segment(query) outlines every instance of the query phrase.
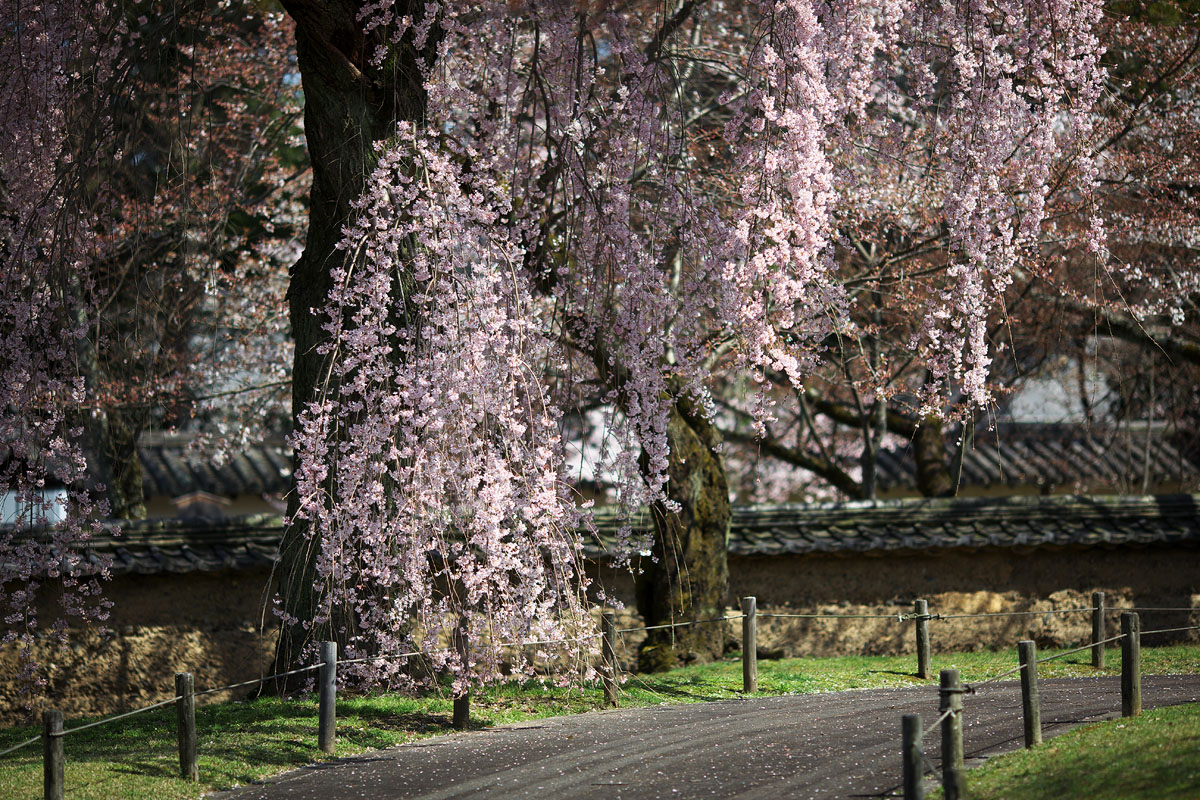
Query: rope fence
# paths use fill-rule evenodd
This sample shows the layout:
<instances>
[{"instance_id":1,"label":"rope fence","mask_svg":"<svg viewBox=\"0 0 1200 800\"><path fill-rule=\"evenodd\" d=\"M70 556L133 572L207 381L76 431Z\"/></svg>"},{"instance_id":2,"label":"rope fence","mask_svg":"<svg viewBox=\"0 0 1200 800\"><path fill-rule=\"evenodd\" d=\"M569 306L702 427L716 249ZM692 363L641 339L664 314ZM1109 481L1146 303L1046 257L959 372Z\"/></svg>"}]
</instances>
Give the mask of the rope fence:
<instances>
[{"instance_id":1,"label":"rope fence","mask_svg":"<svg viewBox=\"0 0 1200 800\"><path fill-rule=\"evenodd\" d=\"M1032 610L1007 612L983 612L967 614L944 614L930 615L931 619L945 620L956 619L1025 616L1032 616L1091 612L1093 608L1073 608L1067 609Z\"/></svg>"},{"instance_id":2,"label":"rope fence","mask_svg":"<svg viewBox=\"0 0 1200 800\"><path fill-rule=\"evenodd\" d=\"M1038 664L1090 649L1094 650L1112 642L1121 641L1121 704L1123 717L1139 716L1142 710L1141 687L1141 639L1146 635L1200 630L1200 625L1147 630L1141 630L1139 612L1124 610L1121 614L1122 633L1039 659L1032 639L1018 642L1018 666L971 685L960 684L958 670L942 670L939 692L941 716L922 730L918 714L905 715L902 720L902 786L904 800L925 800L924 776L932 767L924 754L923 738L940 727L942 734L942 787L945 800L959 800L967 795L963 769L962 718L962 697L1017 673L1021 675L1022 710L1025 748L1031 748L1043 742L1038 683ZM1103 596L1099 593L1097 607L1090 610L1103 615Z\"/></svg>"},{"instance_id":3,"label":"rope fence","mask_svg":"<svg viewBox=\"0 0 1200 800\"><path fill-rule=\"evenodd\" d=\"M670 629L710 623L735 621L741 619L743 615L732 616L663 624L639 627L618 629L616 633L622 633L645 632L670 628Z\"/></svg>"},{"instance_id":4,"label":"rope fence","mask_svg":"<svg viewBox=\"0 0 1200 800\"><path fill-rule=\"evenodd\" d=\"M38 735L6 749L0 752L0 757L4 756L30 745L36 743L41 740L41 735Z\"/></svg>"},{"instance_id":5,"label":"rope fence","mask_svg":"<svg viewBox=\"0 0 1200 800\"><path fill-rule=\"evenodd\" d=\"M1200 612L1200 608L1161 607L1105 608L1103 592L1095 592L1092 607L1083 608L944 614L929 613L927 601L916 600L913 612L861 614L812 613L757 613L755 597L742 598L742 613L727 616L617 629L612 612L602 614L602 632L561 639L489 643L491 649L571 644L601 638L600 672L607 703L618 705L621 670L617 655L618 646L625 661L629 658L627 635L716 623L742 622L743 695L757 692L757 619L880 620L915 624L918 662L917 677L929 678L930 641L928 623L933 620L1034 616L1054 614L1092 613L1092 636L1089 643L1040 659L1047 662L1087 650L1093 652L1093 666L1102 666L1105 645L1122 642L1122 708L1127 717L1140 712L1140 680L1127 675L1140 672L1140 641L1143 636L1200 630L1200 625L1141 630L1139 612ZM61 740L72 734L174 704L177 708L181 771L184 779L198 780L194 710L195 698L317 671L319 748L333 753L334 745L337 667L457 652L466 660L468 651L465 636L452 647L381 654L338 660L334 642L321 643L319 663L254 679L193 692L191 673L177 673L175 695L162 701L71 728L64 728L61 711L49 710L43 713L43 733L1 751L2 757L41 741L45 743L46 797L50 800L62 800L62 765L52 761L63 758ZM962 697L1021 673L1027 718L1038 714L1029 711L1030 702L1036 707L1036 675L1038 660L1031 640L1020 642L1018 665L970 685L959 682L958 670L942 670L940 717L927 727L905 725L905 749L941 726L945 745L949 731L961 730ZM466 727L469 710L469 694L455 698L454 727ZM1107 637L1104 625L1107 614L1121 613L1123 633ZM944 760L943 779L947 799L955 795L947 780L960 781L955 765ZM923 777L925 758L912 758L913 768ZM1027 723L1026 741L1040 741L1040 726L1034 738ZM625 676L642 684L645 691L661 696L636 676ZM906 800L919 796L907 793L911 782L906 776Z\"/></svg>"}]
</instances>

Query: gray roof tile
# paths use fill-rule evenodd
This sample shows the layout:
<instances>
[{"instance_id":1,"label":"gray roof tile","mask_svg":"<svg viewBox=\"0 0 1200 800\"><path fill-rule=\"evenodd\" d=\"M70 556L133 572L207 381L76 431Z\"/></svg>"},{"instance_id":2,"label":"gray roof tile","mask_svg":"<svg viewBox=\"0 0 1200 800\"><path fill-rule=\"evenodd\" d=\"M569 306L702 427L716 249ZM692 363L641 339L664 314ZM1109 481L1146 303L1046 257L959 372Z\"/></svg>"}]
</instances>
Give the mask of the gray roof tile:
<instances>
[{"instance_id":1,"label":"gray roof tile","mask_svg":"<svg viewBox=\"0 0 1200 800\"><path fill-rule=\"evenodd\" d=\"M1176 542L1200 547L1200 495L1176 495L1121 497L1058 496L904 500L812 505L787 504L735 507L728 546L729 553L740 556L827 553L893 553L982 548L1077 547L1144 545ZM269 566L277 560L282 518L272 514L211 520L160 519L120 523L120 535L98 534L87 545L89 561L110 557L114 574L169 574ZM597 538L585 542L585 556L604 558L615 550L616 514L601 508L596 513ZM646 525L650 517L642 514L639 518Z\"/></svg>"}]
</instances>

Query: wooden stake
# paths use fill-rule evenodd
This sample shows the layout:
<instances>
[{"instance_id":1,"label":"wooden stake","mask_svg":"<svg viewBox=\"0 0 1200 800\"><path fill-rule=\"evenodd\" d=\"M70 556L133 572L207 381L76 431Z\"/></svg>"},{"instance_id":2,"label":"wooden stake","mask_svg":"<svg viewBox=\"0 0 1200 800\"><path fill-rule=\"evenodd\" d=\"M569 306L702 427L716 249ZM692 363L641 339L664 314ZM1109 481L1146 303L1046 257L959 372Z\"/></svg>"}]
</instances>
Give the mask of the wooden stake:
<instances>
[{"instance_id":1,"label":"wooden stake","mask_svg":"<svg viewBox=\"0 0 1200 800\"><path fill-rule=\"evenodd\" d=\"M916 626L916 643L918 662L917 677L928 680L931 676L931 647L929 631L928 604L925 599L919 599L914 602L914 610Z\"/></svg>"},{"instance_id":2,"label":"wooden stake","mask_svg":"<svg viewBox=\"0 0 1200 800\"><path fill-rule=\"evenodd\" d=\"M965 796L965 774L963 761L964 755L962 736L962 690L959 669L949 669L940 671L939 713L952 711L941 723L942 780L945 800L962 800Z\"/></svg>"},{"instance_id":3,"label":"wooden stake","mask_svg":"<svg viewBox=\"0 0 1200 800\"><path fill-rule=\"evenodd\" d=\"M60 710L52 709L43 711L43 752L44 796L45 800L64 800L64 773L65 751L63 737L63 715Z\"/></svg>"},{"instance_id":4,"label":"wooden stake","mask_svg":"<svg viewBox=\"0 0 1200 800\"><path fill-rule=\"evenodd\" d=\"M1100 643L1106 639L1105 610L1105 592L1095 590L1092 594L1092 645L1091 655L1092 667L1100 669L1105 668L1105 645Z\"/></svg>"},{"instance_id":5,"label":"wooden stake","mask_svg":"<svg viewBox=\"0 0 1200 800\"><path fill-rule=\"evenodd\" d=\"M922 737L922 726L920 714L905 714L902 719L903 800L924 800Z\"/></svg>"},{"instance_id":6,"label":"wooden stake","mask_svg":"<svg viewBox=\"0 0 1200 800\"><path fill-rule=\"evenodd\" d=\"M336 683L338 655L336 642L326 641L320 645L321 666L319 672L319 710L318 739L319 749L326 754L335 752L336 732Z\"/></svg>"},{"instance_id":7,"label":"wooden stake","mask_svg":"<svg viewBox=\"0 0 1200 800\"><path fill-rule=\"evenodd\" d=\"M757 630L756 597L750 596L741 598L741 604L743 616L742 623L742 653L744 694L752 694L757 692Z\"/></svg>"},{"instance_id":8,"label":"wooden stake","mask_svg":"<svg viewBox=\"0 0 1200 800\"><path fill-rule=\"evenodd\" d=\"M1021 666L1022 703L1024 715L1024 739L1026 749L1043 742L1040 714L1040 700L1038 687L1036 643L1031 640L1023 640L1018 643L1019 662Z\"/></svg>"},{"instance_id":9,"label":"wooden stake","mask_svg":"<svg viewBox=\"0 0 1200 800\"><path fill-rule=\"evenodd\" d=\"M461 697L454 697L452 724L455 729L464 730L469 727L470 711L470 690L468 688ZM466 669L469 662L469 644L464 621L463 626L455 632L456 646L464 669Z\"/></svg>"},{"instance_id":10,"label":"wooden stake","mask_svg":"<svg viewBox=\"0 0 1200 800\"><path fill-rule=\"evenodd\" d=\"M616 629L615 614L605 611L602 615L602 679L605 703L614 707L619 705L618 686L618 668L616 652Z\"/></svg>"},{"instance_id":11,"label":"wooden stake","mask_svg":"<svg viewBox=\"0 0 1200 800\"><path fill-rule=\"evenodd\" d=\"M199 781L198 766L198 749L195 719L194 678L191 672L175 673L175 686L177 718L177 735L180 770L180 777L186 781L195 782Z\"/></svg>"},{"instance_id":12,"label":"wooden stake","mask_svg":"<svg viewBox=\"0 0 1200 800\"><path fill-rule=\"evenodd\" d=\"M1121 614L1122 640L1122 667L1121 678L1122 700L1122 715L1126 717L1139 716L1142 711L1141 682L1140 668L1141 664L1140 649L1140 616L1134 612L1125 612Z\"/></svg>"}]
</instances>

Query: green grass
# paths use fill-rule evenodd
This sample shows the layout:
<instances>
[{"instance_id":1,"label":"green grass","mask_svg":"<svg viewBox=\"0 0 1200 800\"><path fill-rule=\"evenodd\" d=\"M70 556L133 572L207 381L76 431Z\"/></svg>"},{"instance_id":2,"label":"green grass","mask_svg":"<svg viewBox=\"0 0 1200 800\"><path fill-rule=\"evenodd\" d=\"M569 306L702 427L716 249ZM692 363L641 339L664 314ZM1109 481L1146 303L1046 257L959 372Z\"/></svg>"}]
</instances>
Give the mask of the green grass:
<instances>
[{"instance_id":1,"label":"green grass","mask_svg":"<svg viewBox=\"0 0 1200 800\"><path fill-rule=\"evenodd\" d=\"M1177 800L1196 797L1200 781L1200 703L1149 710L1137 718L1106 721L1070 731L1033 749L1000 756L967 773L968 796L974 800L1069 800L1076 798L1091 800ZM933 797L941 797L940 789Z\"/></svg>"},{"instance_id":2,"label":"green grass","mask_svg":"<svg viewBox=\"0 0 1200 800\"><path fill-rule=\"evenodd\" d=\"M266 698L253 701L202 706L197 709L201 783L190 784L179 781L173 708L167 707L65 737L67 795L74 800L118 798L195 798L205 792L246 783L327 758L317 751L315 700ZM958 667L967 682L978 682L1016 664L1015 651L934 655L933 682L917 680L914 656L817 658L759 662L759 685L761 694L794 694L936 683L937 669ZM445 692L418 697L379 695L340 698L338 705L338 757L448 732L453 702ZM584 712L602 707L602 694L596 686L558 688L534 683L500 685L476 694L472 703L472 727ZM721 700L741 696L741 664L737 658L651 676L631 675L623 686L622 707ZM0 797L33 800L41 796L41 747L37 744L0 758ZM1192 673L1200 671L1200 645L1142 649L1145 674ZM1041 665L1043 678L1119 673L1119 657L1110 651L1111 668L1099 673L1091 668L1087 651ZM38 733L35 726L0 730L0 751ZM91 720L70 718L68 729Z\"/></svg>"}]
</instances>

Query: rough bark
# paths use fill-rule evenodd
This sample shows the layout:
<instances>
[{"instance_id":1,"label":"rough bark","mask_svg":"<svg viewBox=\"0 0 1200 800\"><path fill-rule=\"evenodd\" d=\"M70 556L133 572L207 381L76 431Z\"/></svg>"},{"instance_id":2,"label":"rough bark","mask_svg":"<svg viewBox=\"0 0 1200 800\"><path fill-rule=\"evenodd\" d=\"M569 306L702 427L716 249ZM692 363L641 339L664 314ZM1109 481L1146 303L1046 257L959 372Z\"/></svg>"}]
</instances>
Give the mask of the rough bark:
<instances>
[{"instance_id":1,"label":"rough bark","mask_svg":"<svg viewBox=\"0 0 1200 800\"><path fill-rule=\"evenodd\" d=\"M677 513L668 513L661 505L653 509L656 535L652 564L643 559L643 573L638 577L637 606L648 626L723 617L728 590L726 546L731 516L731 506L725 470L719 451L720 433L689 400L683 399L673 407L667 426L670 451L667 496L681 507ZM638 668L644 672L662 671L684 663L720 658L724 644L724 625L707 623L650 632L639 651Z\"/></svg>"},{"instance_id":2,"label":"rough bark","mask_svg":"<svg viewBox=\"0 0 1200 800\"><path fill-rule=\"evenodd\" d=\"M393 46L393 55L376 68L370 65L371 54L388 31L378 30L367 36L357 18L358 4L344 0L289 0L283 5L296 22L298 63L305 97L305 130L312 167L309 226L304 252L292 270L288 296L291 328L295 343L293 373L293 419L327 388L328 363L316 350L326 337L318 310L324 306L331 288L330 274L351 255L335 248L353 214L352 202L363 194L366 180L376 160L376 144L394 134L397 121L422 119L426 100L415 52L407 39ZM277 647L276 666L280 671L298 664L305 643L332 636L329 631L310 630L304 623L315 616L316 590L315 558L321 545L304 523L294 523L285 530L278 570L278 587L285 619L296 621L283 626ZM396 14L422 17L425 5L414 2L397 2ZM437 37L432 35L423 55L433 63ZM295 514L297 497L294 491L290 495L289 514ZM327 496L337 496L331 485Z\"/></svg>"}]
</instances>

